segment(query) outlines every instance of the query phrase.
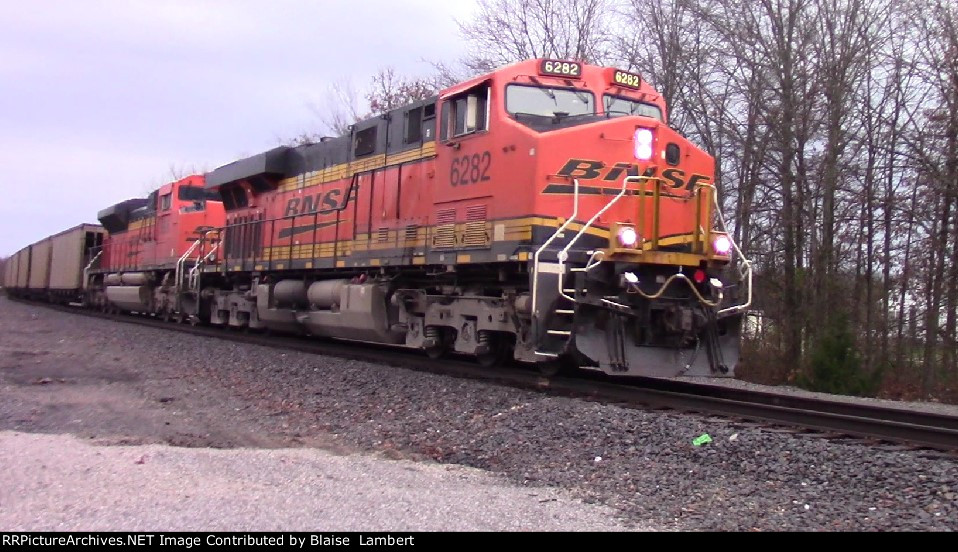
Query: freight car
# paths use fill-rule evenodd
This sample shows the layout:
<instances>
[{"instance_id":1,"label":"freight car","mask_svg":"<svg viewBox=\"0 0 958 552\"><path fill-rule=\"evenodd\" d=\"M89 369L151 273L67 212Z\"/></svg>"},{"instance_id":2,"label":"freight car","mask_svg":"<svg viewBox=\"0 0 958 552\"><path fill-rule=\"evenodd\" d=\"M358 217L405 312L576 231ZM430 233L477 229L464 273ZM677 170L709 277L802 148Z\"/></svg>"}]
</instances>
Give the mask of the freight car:
<instances>
[{"instance_id":1,"label":"freight car","mask_svg":"<svg viewBox=\"0 0 958 552\"><path fill-rule=\"evenodd\" d=\"M551 373L566 365L614 374L669 377L677 375L731 376L738 361L742 317L751 302L751 268L723 226L714 179L714 159L668 126L664 99L636 73L564 60L537 59L511 65L452 87L433 97L360 121L345 135L302 146L276 148L172 185L146 201L118 204L99 214L111 237L104 245L102 262L87 274L87 303L105 308L144 312L230 327L293 332L421 349L434 358L449 353L472 355L485 365L512 358ZM199 198L192 218L171 235L161 221L188 220L190 206L172 202L183 189ZM176 235L161 245L157 236Z\"/></svg>"},{"instance_id":2,"label":"freight car","mask_svg":"<svg viewBox=\"0 0 958 552\"><path fill-rule=\"evenodd\" d=\"M85 272L102 245L105 233L101 226L92 224L82 224L41 240L22 249L10 257L5 265L3 284L9 296L62 303L84 303L86 299L85 285Z\"/></svg>"}]
</instances>

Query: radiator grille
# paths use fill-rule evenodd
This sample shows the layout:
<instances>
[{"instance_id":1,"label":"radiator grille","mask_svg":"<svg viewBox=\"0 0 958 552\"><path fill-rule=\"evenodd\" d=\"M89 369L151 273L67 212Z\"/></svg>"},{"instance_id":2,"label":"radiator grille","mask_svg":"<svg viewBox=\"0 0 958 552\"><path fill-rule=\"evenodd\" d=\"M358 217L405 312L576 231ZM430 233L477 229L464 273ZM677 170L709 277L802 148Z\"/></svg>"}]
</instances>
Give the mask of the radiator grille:
<instances>
[{"instance_id":1,"label":"radiator grille","mask_svg":"<svg viewBox=\"0 0 958 552\"><path fill-rule=\"evenodd\" d=\"M456 246L455 209L446 209L437 211L436 216L437 225L432 240L432 248L453 248Z\"/></svg>"},{"instance_id":2,"label":"radiator grille","mask_svg":"<svg viewBox=\"0 0 958 552\"><path fill-rule=\"evenodd\" d=\"M487 226L487 205L476 205L467 208L466 213L466 222L462 239L462 245L465 247L488 247L490 243L490 238Z\"/></svg>"},{"instance_id":3,"label":"radiator grille","mask_svg":"<svg viewBox=\"0 0 958 552\"><path fill-rule=\"evenodd\" d=\"M404 239L408 241L412 241L418 238L419 229L419 225L407 225L405 229Z\"/></svg>"}]
</instances>

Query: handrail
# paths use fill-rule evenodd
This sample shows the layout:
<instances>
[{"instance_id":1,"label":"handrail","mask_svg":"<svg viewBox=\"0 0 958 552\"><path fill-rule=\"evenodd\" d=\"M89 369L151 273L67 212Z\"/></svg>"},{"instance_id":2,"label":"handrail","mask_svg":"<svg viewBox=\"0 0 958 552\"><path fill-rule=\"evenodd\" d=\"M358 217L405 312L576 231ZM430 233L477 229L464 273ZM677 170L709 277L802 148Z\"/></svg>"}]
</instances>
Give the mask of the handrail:
<instances>
[{"instance_id":1,"label":"handrail","mask_svg":"<svg viewBox=\"0 0 958 552\"><path fill-rule=\"evenodd\" d=\"M743 257L742 263L745 267L747 282L747 298L744 303L725 308L718 311L717 315L735 314L746 310L751 305L753 298L753 284L752 280L753 274L752 265L751 261Z\"/></svg>"},{"instance_id":2,"label":"handrail","mask_svg":"<svg viewBox=\"0 0 958 552\"><path fill-rule=\"evenodd\" d=\"M646 185L650 180L653 184L652 197L653 195L652 232L650 243L652 250L658 249L660 219L661 187L661 182L658 178L652 177L646 177L640 180L638 212L637 220L638 220L637 228L640 235L644 240L645 218L645 210L647 192Z\"/></svg>"},{"instance_id":3,"label":"handrail","mask_svg":"<svg viewBox=\"0 0 958 552\"><path fill-rule=\"evenodd\" d=\"M210 228L203 233L177 261L174 278L175 294L175 311L182 311L182 303L184 292L188 290L198 292L198 270L202 263L210 258L220 246L221 240L217 242L208 253L203 253L202 248L205 244L210 234L220 232L219 228ZM184 274L186 262L199 247L200 251L193 266L188 273ZM196 305L199 309L199 302L197 298Z\"/></svg>"},{"instance_id":4,"label":"handrail","mask_svg":"<svg viewBox=\"0 0 958 552\"><path fill-rule=\"evenodd\" d=\"M752 263L742 252L733 239L728 229L718 201L718 192L715 184L705 183L698 183L694 191L696 204L696 223L692 242L693 252L707 253L710 245L711 233L711 225L710 220L703 229L701 223L703 211L702 197L706 189L711 193L712 203L717 214L722 231L726 234L736 254L741 261L743 268L740 272L740 278L747 280L747 300L743 303L715 311L718 316L738 313L746 309L751 305L753 298ZM653 192L654 201L653 226L653 249L658 238L659 230L659 219L658 204L660 197L658 190L658 181ZM645 195L645 185L640 190L639 227L643 226L644 219ZM636 288L636 292L649 299L657 298L674 278L683 276L679 274L668 279L658 292L650 295L645 294ZM719 302L711 302L704 299L689 281L690 286L701 302L712 307L718 306Z\"/></svg>"},{"instance_id":5,"label":"handrail","mask_svg":"<svg viewBox=\"0 0 958 552\"><path fill-rule=\"evenodd\" d=\"M715 185L707 183L696 183L695 190L696 213L693 246L693 252L704 254L708 251L711 234L711 217L707 215L707 222L704 228L702 226L702 213L703 209L702 200L703 190L708 189L713 197L717 194Z\"/></svg>"},{"instance_id":6,"label":"handrail","mask_svg":"<svg viewBox=\"0 0 958 552\"><path fill-rule=\"evenodd\" d=\"M216 252L219 248L222 242L218 241L210 250L210 251L201 257L197 257L197 261L191 269L188 275L188 284L190 289L194 291L199 291L199 280L200 270L205 264L211 260Z\"/></svg>"},{"instance_id":7,"label":"handrail","mask_svg":"<svg viewBox=\"0 0 958 552\"><path fill-rule=\"evenodd\" d=\"M83 270L83 278L82 289L87 289L89 281L89 272L97 259L102 255L103 251L102 246L100 250L90 261Z\"/></svg>"},{"instance_id":8,"label":"handrail","mask_svg":"<svg viewBox=\"0 0 958 552\"><path fill-rule=\"evenodd\" d=\"M586 272L590 271L597 266L602 262L605 255L605 252L601 250L597 250L592 252L588 261L583 269Z\"/></svg>"},{"instance_id":9,"label":"handrail","mask_svg":"<svg viewBox=\"0 0 958 552\"><path fill-rule=\"evenodd\" d=\"M538 313L536 304L538 284L539 264L539 258L541 253L570 225L578 214L579 200L579 183L578 179L574 179L574 188L573 193L574 197L573 212L561 226L538 249L534 255L532 286L532 311L533 319L537 318Z\"/></svg>"},{"instance_id":10,"label":"handrail","mask_svg":"<svg viewBox=\"0 0 958 552\"><path fill-rule=\"evenodd\" d=\"M177 261L174 280L177 291L181 290L181 286L183 279L183 269L184 271L186 261L200 245L205 240L206 234L204 233L201 237L197 239Z\"/></svg>"},{"instance_id":11,"label":"handrail","mask_svg":"<svg viewBox=\"0 0 958 552\"><path fill-rule=\"evenodd\" d=\"M568 257L568 253L570 249L594 222L625 195L630 182L640 181L649 178L644 176L627 176L623 181L622 190L602 208L595 213L580 229L576 234L558 254L559 265L557 283L558 281L558 291L561 296L575 303L574 298L566 294L564 290L565 262Z\"/></svg>"},{"instance_id":12,"label":"handrail","mask_svg":"<svg viewBox=\"0 0 958 552\"><path fill-rule=\"evenodd\" d=\"M208 236L212 233L218 233L219 229L213 228L204 232L177 261L174 280L177 291L183 291L184 275L186 261L191 257L196 250L204 245ZM211 249L210 253L205 254L197 257L197 263L206 258L220 246L218 242L215 247Z\"/></svg>"},{"instance_id":13,"label":"handrail","mask_svg":"<svg viewBox=\"0 0 958 552\"><path fill-rule=\"evenodd\" d=\"M751 305L753 298L753 276L752 261L747 258L734 240L728 229L718 201L718 194L716 190L712 195L713 201L719 222L723 231L727 236L732 247L741 261L743 269L739 270L740 277L747 280L747 297L744 303L738 305L734 305L717 311L716 315L720 316L728 314L735 314L744 311Z\"/></svg>"}]
</instances>

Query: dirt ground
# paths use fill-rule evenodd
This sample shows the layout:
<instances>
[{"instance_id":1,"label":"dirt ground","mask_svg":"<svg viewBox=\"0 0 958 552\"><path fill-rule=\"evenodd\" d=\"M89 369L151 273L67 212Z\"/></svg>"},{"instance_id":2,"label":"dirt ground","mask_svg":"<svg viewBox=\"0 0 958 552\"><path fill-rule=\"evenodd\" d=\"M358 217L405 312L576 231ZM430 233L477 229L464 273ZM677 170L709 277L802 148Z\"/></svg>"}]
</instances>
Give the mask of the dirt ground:
<instances>
[{"instance_id":1,"label":"dirt ground","mask_svg":"<svg viewBox=\"0 0 958 552\"><path fill-rule=\"evenodd\" d=\"M54 312L35 306L12 302L0 298L0 429L34 433L67 433L102 444L168 444L176 446L225 448L238 447L274 448L309 445L340 452L351 452L332 439L317 433L308 437L270 428L253 414L253 406L214 381L209 380L183 366L174 366L157 359L142 359L136 346L125 346L121 336L132 329L123 325L75 316L56 316ZM76 325L95 325L114 332L103 335L90 331L78 331Z\"/></svg>"},{"instance_id":2,"label":"dirt ground","mask_svg":"<svg viewBox=\"0 0 958 552\"><path fill-rule=\"evenodd\" d=\"M263 349L217 340L214 354L201 358L208 342L194 336L69 314L0 298L0 457L4 458L3 483L0 487L0 531L105 531L366 530L390 531L623 530L612 509L582 502L558 489L529 489L482 470L427 461L422 454L400 450L372 451L348 444L313 417L292 414L286 399L274 391L287 385L282 378L286 353L273 349L265 350L275 364L262 363ZM316 357L309 362L337 365L340 359Z\"/></svg>"}]
</instances>

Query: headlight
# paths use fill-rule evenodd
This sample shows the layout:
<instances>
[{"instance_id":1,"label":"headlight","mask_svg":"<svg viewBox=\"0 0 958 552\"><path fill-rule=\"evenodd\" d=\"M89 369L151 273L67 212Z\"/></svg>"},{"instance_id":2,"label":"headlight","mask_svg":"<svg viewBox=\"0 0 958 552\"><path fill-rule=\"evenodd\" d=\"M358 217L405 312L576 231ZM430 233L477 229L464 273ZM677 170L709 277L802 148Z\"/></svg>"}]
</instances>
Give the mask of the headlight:
<instances>
[{"instance_id":1,"label":"headlight","mask_svg":"<svg viewBox=\"0 0 958 552\"><path fill-rule=\"evenodd\" d=\"M619 244L624 247L634 247L638 242L638 235L634 227L628 226L623 226L618 229L617 237Z\"/></svg>"},{"instance_id":2,"label":"headlight","mask_svg":"<svg viewBox=\"0 0 958 552\"><path fill-rule=\"evenodd\" d=\"M653 154L653 142L654 136L652 130L647 128L636 128L634 135L634 155L637 160L647 161L651 159Z\"/></svg>"},{"instance_id":3,"label":"headlight","mask_svg":"<svg viewBox=\"0 0 958 552\"><path fill-rule=\"evenodd\" d=\"M732 248L732 243L730 238L724 234L719 234L713 240L713 250L716 255L727 256L730 252Z\"/></svg>"}]
</instances>

